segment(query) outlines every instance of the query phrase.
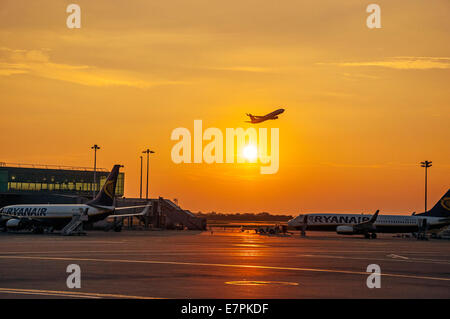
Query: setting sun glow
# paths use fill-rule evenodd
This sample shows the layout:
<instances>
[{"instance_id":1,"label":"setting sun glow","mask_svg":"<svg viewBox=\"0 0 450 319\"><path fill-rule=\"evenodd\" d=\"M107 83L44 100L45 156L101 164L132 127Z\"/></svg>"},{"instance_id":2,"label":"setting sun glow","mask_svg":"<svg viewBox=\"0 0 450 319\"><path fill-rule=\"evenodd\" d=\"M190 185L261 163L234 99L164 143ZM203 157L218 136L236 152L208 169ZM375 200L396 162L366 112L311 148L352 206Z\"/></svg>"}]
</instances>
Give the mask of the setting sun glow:
<instances>
[{"instance_id":1,"label":"setting sun glow","mask_svg":"<svg viewBox=\"0 0 450 319\"><path fill-rule=\"evenodd\" d=\"M275 1L110 1L102 0L56 1L2 0L0 4L0 106L2 123L7 123L9 134L0 134L1 162L93 168L95 155L96 167L109 170L116 164L124 164L124 197L140 199L148 181L148 198L178 198L183 209L195 212L296 214L300 211L344 213L376 212L409 214L424 211L425 173L419 162L433 160L427 192L427 202L437 202L450 186L449 112L450 44L448 40L450 1L381 1L381 28L369 29L365 20L370 16L364 1L283 1L282 5ZM81 7L81 28L68 28L66 7L73 2ZM256 138L234 136L227 159L227 129L256 129ZM246 115L263 116L281 108L287 110L276 119L255 123ZM149 157L141 152L147 149L155 151ZM101 147L96 154L91 147L95 143ZM172 140L174 130L184 133ZM177 154L178 163L173 160L172 152ZM271 132L277 129L277 139Z\"/></svg>"},{"instance_id":2,"label":"setting sun glow","mask_svg":"<svg viewBox=\"0 0 450 319\"><path fill-rule=\"evenodd\" d=\"M243 150L243 154L244 158L250 161L256 160L257 156L257 150L256 146L252 145L246 145Z\"/></svg>"}]
</instances>

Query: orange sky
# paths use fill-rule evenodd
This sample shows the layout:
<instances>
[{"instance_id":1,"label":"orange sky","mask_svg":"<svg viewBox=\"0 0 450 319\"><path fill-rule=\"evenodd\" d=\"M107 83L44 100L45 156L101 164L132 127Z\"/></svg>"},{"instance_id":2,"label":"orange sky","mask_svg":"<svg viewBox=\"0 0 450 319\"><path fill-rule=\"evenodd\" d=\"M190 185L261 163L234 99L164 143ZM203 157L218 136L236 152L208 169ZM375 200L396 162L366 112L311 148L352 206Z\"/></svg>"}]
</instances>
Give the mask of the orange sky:
<instances>
[{"instance_id":1,"label":"orange sky","mask_svg":"<svg viewBox=\"0 0 450 319\"><path fill-rule=\"evenodd\" d=\"M417 164L426 159L433 161L429 182L429 201L434 204L450 186L449 107L450 45L448 40L450 4L448 0L424 1L376 1L381 7L382 28L369 30L365 25L367 1L276 1L272 0L208 1L137 1L48 1L3 0L0 4L0 88L3 131L0 135L1 161L86 166L92 165L92 144L99 143L98 166L110 169L114 163L124 164L126 196L139 196L139 155L147 146L156 151L151 160L151 195L178 199L183 207L194 211L298 213L303 212L365 212L380 209L382 213L422 211L423 207L423 171ZM193 130L193 120L202 119L204 127L232 128L248 126L244 113L265 114L281 106L287 109L279 120L263 123L261 127L278 127L280 131L280 168L276 175L261 175L255 164L173 164L169 153L175 142L170 140L171 131L179 126ZM66 5L78 3L82 11L82 29L67 29Z\"/></svg>"}]
</instances>

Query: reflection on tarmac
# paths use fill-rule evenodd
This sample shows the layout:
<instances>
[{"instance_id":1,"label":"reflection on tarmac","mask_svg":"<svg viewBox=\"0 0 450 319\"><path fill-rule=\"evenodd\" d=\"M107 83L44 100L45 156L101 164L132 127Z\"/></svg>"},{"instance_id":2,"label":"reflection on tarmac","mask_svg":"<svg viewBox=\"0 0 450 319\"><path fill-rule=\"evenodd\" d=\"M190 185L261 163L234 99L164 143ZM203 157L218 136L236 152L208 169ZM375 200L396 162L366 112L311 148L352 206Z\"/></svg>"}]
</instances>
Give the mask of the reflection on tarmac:
<instances>
[{"instance_id":1,"label":"reflection on tarmac","mask_svg":"<svg viewBox=\"0 0 450 319\"><path fill-rule=\"evenodd\" d=\"M90 232L87 237L32 236L17 234L0 234L3 249L0 253L0 298L26 297L99 298L344 298L450 298L450 242L435 240L424 242L385 235L376 240L367 240L355 237L342 237L327 233L314 233L303 239L296 235L289 237L261 236L247 232L215 230L213 235L208 232L170 231L159 232L143 231L125 231L121 233ZM73 263L80 265L82 274L82 289L68 289L66 285L66 266ZM370 289L366 287L367 265L374 263L380 265L382 273L381 289Z\"/></svg>"}]
</instances>

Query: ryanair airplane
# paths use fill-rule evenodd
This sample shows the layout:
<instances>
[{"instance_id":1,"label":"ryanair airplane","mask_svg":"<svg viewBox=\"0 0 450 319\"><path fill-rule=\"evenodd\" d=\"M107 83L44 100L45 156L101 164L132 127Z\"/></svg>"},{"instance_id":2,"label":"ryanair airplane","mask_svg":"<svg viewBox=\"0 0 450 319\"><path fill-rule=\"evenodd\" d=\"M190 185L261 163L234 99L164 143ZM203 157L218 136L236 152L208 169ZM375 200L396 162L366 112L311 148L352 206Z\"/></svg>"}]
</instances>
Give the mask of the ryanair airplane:
<instances>
[{"instance_id":1,"label":"ryanair airplane","mask_svg":"<svg viewBox=\"0 0 450 319\"><path fill-rule=\"evenodd\" d=\"M278 109L276 110L263 116L252 115L252 114L247 113L246 115L250 117L250 121L247 121L245 122L255 124L260 123L269 120L273 120L278 119L278 115L282 114L285 110L283 109Z\"/></svg>"},{"instance_id":2,"label":"ryanair airplane","mask_svg":"<svg viewBox=\"0 0 450 319\"><path fill-rule=\"evenodd\" d=\"M429 230L440 229L450 225L450 188L445 195L439 200L431 210L420 214L414 214L410 216L400 215L382 215L378 216L378 210L373 216L360 214L320 214L316 213L300 215L289 221L287 225L302 231L303 233L307 230L316 231L333 231L343 235L363 235L367 238L376 238L376 233L416 233L414 232L424 233Z\"/></svg>"},{"instance_id":3,"label":"ryanair airplane","mask_svg":"<svg viewBox=\"0 0 450 319\"><path fill-rule=\"evenodd\" d=\"M149 206L137 206L116 208L114 204L115 191L117 179L119 173L120 165L115 165L108 176L104 185L101 190L94 199L84 204L59 204L37 205L13 205L4 207L0 209L0 226L4 231L11 230L22 230L26 229L31 230L36 233L41 233L45 230L63 230L63 233L70 234L84 224L92 223L107 218L122 218L128 216L132 216L145 215L149 211ZM147 207L144 211L138 214L116 215L112 215L115 211L124 209L137 208L140 207ZM120 231L116 227L115 231Z\"/></svg>"}]
</instances>

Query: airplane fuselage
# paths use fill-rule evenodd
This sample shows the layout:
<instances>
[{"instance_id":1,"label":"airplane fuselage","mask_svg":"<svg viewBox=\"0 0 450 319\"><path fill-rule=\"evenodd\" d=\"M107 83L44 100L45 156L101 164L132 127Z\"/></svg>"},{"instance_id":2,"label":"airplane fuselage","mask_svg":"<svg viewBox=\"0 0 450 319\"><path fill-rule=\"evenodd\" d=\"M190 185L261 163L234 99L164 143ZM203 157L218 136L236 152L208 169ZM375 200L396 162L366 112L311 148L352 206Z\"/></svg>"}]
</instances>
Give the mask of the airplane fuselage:
<instances>
[{"instance_id":1,"label":"airplane fuselage","mask_svg":"<svg viewBox=\"0 0 450 319\"><path fill-rule=\"evenodd\" d=\"M7 224L9 220L12 220L18 217L24 220L28 219L40 222L44 226L51 226L57 229L64 227L72 218L74 214L87 214L89 222L94 222L105 218L114 212L114 207L97 207L84 204L51 204L47 205L13 205L4 207L0 209L0 225Z\"/></svg>"},{"instance_id":2,"label":"airplane fuselage","mask_svg":"<svg viewBox=\"0 0 450 319\"><path fill-rule=\"evenodd\" d=\"M274 118L278 115L284 112L284 109L278 109L264 116L264 118L265 118L269 119Z\"/></svg>"},{"instance_id":3,"label":"airplane fuselage","mask_svg":"<svg viewBox=\"0 0 450 319\"><path fill-rule=\"evenodd\" d=\"M381 215L380 214L374 223L374 225L377 233L408 233L417 232L425 219L427 224L427 229L438 229L450 224L449 220L445 218L424 216ZM338 226L353 225L368 221L371 217L371 215L358 214L307 214L306 230L317 231L336 231ZM288 225L297 229L301 229L304 228L304 215L299 215L288 222Z\"/></svg>"}]
</instances>

